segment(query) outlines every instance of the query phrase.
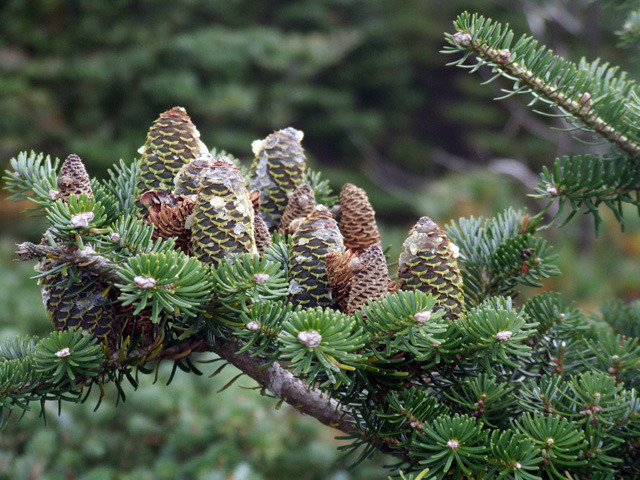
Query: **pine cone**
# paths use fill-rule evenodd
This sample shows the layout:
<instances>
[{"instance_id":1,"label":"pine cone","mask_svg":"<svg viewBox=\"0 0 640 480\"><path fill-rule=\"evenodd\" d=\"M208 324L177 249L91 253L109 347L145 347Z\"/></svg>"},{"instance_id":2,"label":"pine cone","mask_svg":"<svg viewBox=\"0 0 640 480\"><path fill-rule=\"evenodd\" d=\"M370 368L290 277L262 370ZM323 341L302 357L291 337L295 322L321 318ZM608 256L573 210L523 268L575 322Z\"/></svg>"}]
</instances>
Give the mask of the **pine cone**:
<instances>
[{"instance_id":1,"label":"pine cone","mask_svg":"<svg viewBox=\"0 0 640 480\"><path fill-rule=\"evenodd\" d=\"M327 254L334 252L344 252L344 246L342 236L335 221L325 206L318 205L311 214L302 221L299 227L292 237L291 250L291 260L289 272L290 284L290 301L295 305L301 305L308 308L319 306L332 306L335 302L330 290L328 277L325 264Z\"/></svg>"},{"instance_id":2,"label":"pine cone","mask_svg":"<svg viewBox=\"0 0 640 480\"><path fill-rule=\"evenodd\" d=\"M306 166L306 160L301 143L303 133L293 128L288 128L275 132L264 139L253 142L252 146L255 158L251 168L250 179L250 188L259 190L262 194L261 213L268 227L273 229L277 224L287 204L287 193L293 191L302 183Z\"/></svg>"},{"instance_id":3,"label":"pine cone","mask_svg":"<svg viewBox=\"0 0 640 480\"><path fill-rule=\"evenodd\" d=\"M349 262L358 255L349 250L345 250L341 252L331 252L326 255L326 269L333 298L337 300L340 310L346 312L353 281L354 273L349 267Z\"/></svg>"},{"instance_id":4,"label":"pine cone","mask_svg":"<svg viewBox=\"0 0 640 480\"><path fill-rule=\"evenodd\" d=\"M461 315L464 310L464 301L462 291L462 279L456 258L459 252L458 248L449 241L445 233L439 228L437 224L427 217L422 217L411 230L407 239L403 245L399 261L397 282L400 289L406 290L415 289L432 294L436 299L438 309L445 309L447 318L454 319Z\"/></svg>"},{"instance_id":5,"label":"pine cone","mask_svg":"<svg viewBox=\"0 0 640 480\"><path fill-rule=\"evenodd\" d=\"M340 220L339 225L344 238L346 247L360 253L371 245L380 243L380 236L375 218L375 213L364 190L352 184L348 183L343 186L340 195Z\"/></svg>"},{"instance_id":6,"label":"pine cone","mask_svg":"<svg viewBox=\"0 0 640 480\"><path fill-rule=\"evenodd\" d=\"M374 244L369 247L358 257L353 258L349 263L349 269L354 273L350 294L345 312L349 315L353 315L360 307L368 301L388 294L389 273L384 254L380 245Z\"/></svg>"},{"instance_id":7,"label":"pine cone","mask_svg":"<svg viewBox=\"0 0 640 480\"><path fill-rule=\"evenodd\" d=\"M80 157L74 154L70 154L65 160L61 168L58 180L58 187L59 191L56 197L67 203L71 194L75 194L78 196L85 193L91 199L93 195L90 178Z\"/></svg>"},{"instance_id":8,"label":"pine cone","mask_svg":"<svg viewBox=\"0 0 640 480\"><path fill-rule=\"evenodd\" d=\"M198 154L207 152L206 147L200 139L200 134L183 107L175 107L163 113L154 122L147 135L146 142L138 151L142 156L138 176L138 188L140 192L163 189L173 190L175 176L183 165L196 158Z\"/></svg>"},{"instance_id":9,"label":"pine cone","mask_svg":"<svg viewBox=\"0 0 640 480\"><path fill-rule=\"evenodd\" d=\"M185 195L195 197L199 190L202 177L205 175L207 170L213 168L215 159L209 152L199 154L196 158L182 166L175 177L174 182L175 187L174 192L175 195Z\"/></svg>"},{"instance_id":10,"label":"pine cone","mask_svg":"<svg viewBox=\"0 0 640 480\"><path fill-rule=\"evenodd\" d=\"M291 192L287 195L288 200L287 205L281 217L278 229L279 233L287 232L288 234L294 233L288 228L293 220L306 217L312 212L315 207L315 197L312 186L306 184L301 184L295 191Z\"/></svg>"},{"instance_id":11,"label":"pine cone","mask_svg":"<svg viewBox=\"0 0 640 480\"><path fill-rule=\"evenodd\" d=\"M213 168L207 171L201 182L201 187L196 199L193 215L191 252L199 259L204 262L217 264L225 258L236 253L250 253L257 254L254 232L254 213L252 204L247 191L245 179L233 162L226 157L220 156L215 161Z\"/></svg>"},{"instance_id":12,"label":"pine cone","mask_svg":"<svg viewBox=\"0 0 640 480\"><path fill-rule=\"evenodd\" d=\"M188 253L191 236L191 229L186 224L194 209L195 202L188 197L183 195L175 196L167 190L152 190L144 193L140 200L141 204L150 206L142 219L154 225L152 237L154 240L158 238L167 239L176 237L176 244L183 252Z\"/></svg>"},{"instance_id":13,"label":"pine cone","mask_svg":"<svg viewBox=\"0 0 640 480\"><path fill-rule=\"evenodd\" d=\"M120 337L120 324L115 296L111 285L102 281L98 276L80 269L76 269L71 276L67 271L65 276L62 271L41 277L39 283L42 292L44 305L55 330L65 330L75 328L81 328L93 337L97 338L111 350L116 344ZM49 271L60 265L60 262L45 258L35 269L42 272Z\"/></svg>"},{"instance_id":14,"label":"pine cone","mask_svg":"<svg viewBox=\"0 0 640 480\"><path fill-rule=\"evenodd\" d=\"M271 244L272 238L268 228L262 217L258 214L254 214L254 236L257 249L258 252L261 257Z\"/></svg>"}]
</instances>

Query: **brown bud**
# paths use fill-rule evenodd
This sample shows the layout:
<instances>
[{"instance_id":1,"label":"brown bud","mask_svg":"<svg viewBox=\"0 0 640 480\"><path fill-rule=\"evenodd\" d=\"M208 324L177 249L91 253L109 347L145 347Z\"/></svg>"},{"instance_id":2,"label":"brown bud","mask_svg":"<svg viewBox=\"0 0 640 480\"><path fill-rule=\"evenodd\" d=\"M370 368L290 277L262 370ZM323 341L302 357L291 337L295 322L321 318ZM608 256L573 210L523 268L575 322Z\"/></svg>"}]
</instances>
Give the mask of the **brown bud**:
<instances>
[{"instance_id":1,"label":"brown bud","mask_svg":"<svg viewBox=\"0 0 640 480\"><path fill-rule=\"evenodd\" d=\"M290 233L294 233L288 228L294 219L307 217L315 209L315 196L312 187L307 184L303 184L287 195L288 199L287 205L280 219L278 230L281 233L285 232Z\"/></svg>"},{"instance_id":2,"label":"brown bud","mask_svg":"<svg viewBox=\"0 0 640 480\"><path fill-rule=\"evenodd\" d=\"M343 187L340 194L341 213L339 226L344 238L345 246L350 249L360 253L370 246L380 242L380 236L375 218L375 213L364 190L352 184L347 183Z\"/></svg>"}]
</instances>

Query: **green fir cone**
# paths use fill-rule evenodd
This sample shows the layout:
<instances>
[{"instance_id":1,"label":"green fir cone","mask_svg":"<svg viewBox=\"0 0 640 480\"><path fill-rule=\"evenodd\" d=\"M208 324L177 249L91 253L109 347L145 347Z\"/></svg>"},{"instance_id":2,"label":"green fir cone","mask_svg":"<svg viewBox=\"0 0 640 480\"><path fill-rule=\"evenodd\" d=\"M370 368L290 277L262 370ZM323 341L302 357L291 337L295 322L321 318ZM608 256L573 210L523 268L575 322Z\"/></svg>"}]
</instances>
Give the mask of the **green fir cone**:
<instances>
[{"instance_id":1,"label":"green fir cone","mask_svg":"<svg viewBox=\"0 0 640 480\"><path fill-rule=\"evenodd\" d=\"M194 159L201 153L209 152L200 139L200 133L191 121L185 109L181 107L175 107L163 113L154 122L147 135L146 142L138 151L142 156L137 181L138 189L140 193L150 190L173 189L175 176L183 165Z\"/></svg>"},{"instance_id":2,"label":"green fir cone","mask_svg":"<svg viewBox=\"0 0 640 480\"><path fill-rule=\"evenodd\" d=\"M458 247L449 241L445 233L429 217L422 217L411 230L402 247L398 267L398 278L397 282L400 289L405 290L416 289L433 295L436 299L438 309L444 309L448 318L453 319L459 317L464 311L464 302L462 290L462 278L456 259L459 253Z\"/></svg>"},{"instance_id":3,"label":"green fir cone","mask_svg":"<svg viewBox=\"0 0 640 480\"><path fill-rule=\"evenodd\" d=\"M291 127L282 130L275 132L264 139L254 141L252 147L255 157L250 173L250 187L260 191L262 196L260 213L271 230L276 227L288 201L287 194L294 191L303 181L306 168L306 160L301 143L304 133Z\"/></svg>"},{"instance_id":4,"label":"green fir cone","mask_svg":"<svg viewBox=\"0 0 640 480\"><path fill-rule=\"evenodd\" d=\"M56 268L63 264L55 260L45 259L35 268L41 271L54 271L40 278L39 282L41 289L45 308L55 330L63 330L79 328L105 345L110 349L114 347L119 337L121 321L117 312L117 306L111 285L103 281L96 275L80 269L70 270L74 267L60 270Z\"/></svg>"},{"instance_id":5,"label":"green fir cone","mask_svg":"<svg viewBox=\"0 0 640 480\"><path fill-rule=\"evenodd\" d=\"M289 286L290 300L294 305L301 305L308 308L320 306L325 307L334 305L336 301L332 295L326 268L326 256L332 252L341 252L345 250L343 239L337 224L326 207L318 205L310 215L303 219L292 237L291 246L291 256L289 272L290 288Z\"/></svg>"},{"instance_id":6,"label":"green fir cone","mask_svg":"<svg viewBox=\"0 0 640 480\"><path fill-rule=\"evenodd\" d=\"M215 161L212 168L207 170L202 178L193 213L193 218L191 226L192 234L191 252L195 257L204 262L217 264L224 259L236 254L246 253L258 254L254 236L254 213L253 206L246 187L245 179L234 163L225 156L220 156Z\"/></svg>"}]
</instances>

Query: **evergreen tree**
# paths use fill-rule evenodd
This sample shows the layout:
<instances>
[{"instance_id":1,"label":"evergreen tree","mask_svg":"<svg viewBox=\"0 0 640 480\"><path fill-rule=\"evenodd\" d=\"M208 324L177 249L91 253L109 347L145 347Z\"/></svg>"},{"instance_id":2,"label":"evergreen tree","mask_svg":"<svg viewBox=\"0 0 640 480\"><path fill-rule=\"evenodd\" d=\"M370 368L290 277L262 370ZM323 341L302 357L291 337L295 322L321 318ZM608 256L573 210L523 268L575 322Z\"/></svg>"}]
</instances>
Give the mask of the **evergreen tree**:
<instances>
[{"instance_id":1,"label":"evergreen tree","mask_svg":"<svg viewBox=\"0 0 640 480\"><path fill-rule=\"evenodd\" d=\"M59 171L59 160L26 151L12 159L4 181L14 198L30 198L49 224L40 244L24 243L17 248L20 260L38 259L40 285L54 331L46 337L15 338L0 346L0 404L3 423L12 414L49 401L83 402L92 387L116 389L124 401L123 387L164 359L183 371L199 373L194 356L210 351L255 380L273 396L345 434L351 441L347 448L363 459L378 449L399 459L394 472L414 478L611 479L640 477L640 401L638 397L640 358L637 334L638 305L609 302L602 310L601 323L610 327L597 330L587 316L555 292L541 292L519 305L514 300L522 286L541 287L542 280L559 274L551 247L540 235L544 216L509 209L493 218L461 218L442 229L426 216L418 221L402 247L400 279L390 279L376 243L361 252L346 247L338 218L342 207L316 172L306 169L302 181L283 188L292 196L300 182L309 185L319 206L286 225L292 234L274 232L272 243L261 256L255 252L255 216L266 213L257 190L248 191L242 169L232 157L204 152L181 168L196 188L194 215L182 216L172 210L186 203L164 177L163 188L146 197L153 203L137 202L150 175L164 175L165 156L149 155L142 162L116 164L106 180L88 180L79 156L70 156ZM639 205L640 88L621 71L599 61L570 63L524 35L515 42L512 30L482 16L463 13L456 21L445 52L457 56L453 64L475 70L484 67L514 83L509 95L524 93L551 106L577 129L598 136L612 148L610 154L559 158L542 172L537 196L559 205L558 215L567 221L582 209L599 220L598 207L603 204L623 223L623 204ZM198 242L178 245L172 236L153 236L158 220L166 233L172 221L181 238L196 232L222 253L213 260L198 253ZM273 170L287 176L288 154L274 151L268 163ZM167 125L166 138L176 139L167 148L182 151L194 138L178 135ZM167 214L147 215L158 198ZM348 298L336 305L332 291ZM364 231L375 231L369 214ZM258 156L266 140L253 144Z\"/></svg>"}]
</instances>

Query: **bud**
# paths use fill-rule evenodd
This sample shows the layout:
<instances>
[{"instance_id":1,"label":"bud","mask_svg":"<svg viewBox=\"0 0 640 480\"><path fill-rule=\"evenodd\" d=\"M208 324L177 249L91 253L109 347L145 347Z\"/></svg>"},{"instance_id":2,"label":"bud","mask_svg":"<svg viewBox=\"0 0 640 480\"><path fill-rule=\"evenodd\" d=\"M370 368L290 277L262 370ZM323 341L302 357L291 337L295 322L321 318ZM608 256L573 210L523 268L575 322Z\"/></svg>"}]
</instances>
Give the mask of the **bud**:
<instances>
[{"instance_id":1,"label":"bud","mask_svg":"<svg viewBox=\"0 0 640 480\"><path fill-rule=\"evenodd\" d=\"M260 328L260 324L256 321L252 321L246 324L246 328L250 331L255 332L259 330Z\"/></svg>"},{"instance_id":2,"label":"bud","mask_svg":"<svg viewBox=\"0 0 640 480\"><path fill-rule=\"evenodd\" d=\"M146 290L151 289L156 287L156 281L155 279L151 277L141 276L136 276L134 279L134 283L139 287L144 290Z\"/></svg>"},{"instance_id":3,"label":"bud","mask_svg":"<svg viewBox=\"0 0 640 480\"><path fill-rule=\"evenodd\" d=\"M72 355L71 354L70 349L67 347L64 348L60 350L55 353L56 357L61 358L67 358Z\"/></svg>"},{"instance_id":4,"label":"bud","mask_svg":"<svg viewBox=\"0 0 640 480\"><path fill-rule=\"evenodd\" d=\"M450 440L447 442L447 446L452 450L456 450L458 447L459 449L459 442L456 440Z\"/></svg>"},{"instance_id":5,"label":"bud","mask_svg":"<svg viewBox=\"0 0 640 480\"><path fill-rule=\"evenodd\" d=\"M497 340L501 342L505 342L509 340L512 336L512 332L510 331L499 331L501 332L497 332L496 337Z\"/></svg>"},{"instance_id":6,"label":"bud","mask_svg":"<svg viewBox=\"0 0 640 480\"><path fill-rule=\"evenodd\" d=\"M262 284L266 282L271 278L268 274L260 273L256 273L258 274L254 274L253 278L255 283L258 284Z\"/></svg>"},{"instance_id":7,"label":"bud","mask_svg":"<svg viewBox=\"0 0 640 480\"><path fill-rule=\"evenodd\" d=\"M88 228L90 223L94 218L94 213L91 211L85 212L74 215L71 217L70 222L71 227L78 229Z\"/></svg>"},{"instance_id":8,"label":"bud","mask_svg":"<svg viewBox=\"0 0 640 480\"><path fill-rule=\"evenodd\" d=\"M303 331L299 333L297 337L299 341L305 345L310 348L315 348L319 346L322 340L322 337L320 333L314 330L309 331Z\"/></svg>"},{"instance_id":9,"label":"bud","mask_svg":"<svg viewBox=\"0 0 640 480\"><path fill-rule=\"evenodd\" d=\"M415 319L417 323L422 324L428 322L432 314L432 311L428 310L430 311L423 311L417 312L414 316Z\"/></svg>"},{"instance_id":10,"label":"bud","mask_svg":"<svg viewBox=\"0 0 640 480\"><path fill-rule=\"evenodd\" d=\"M472 38L470 34L462 32L457 32L457 33L453 35L453 40L458 46L466 48L470 47L472 43Z\"/></svg>"}]
</instances>

